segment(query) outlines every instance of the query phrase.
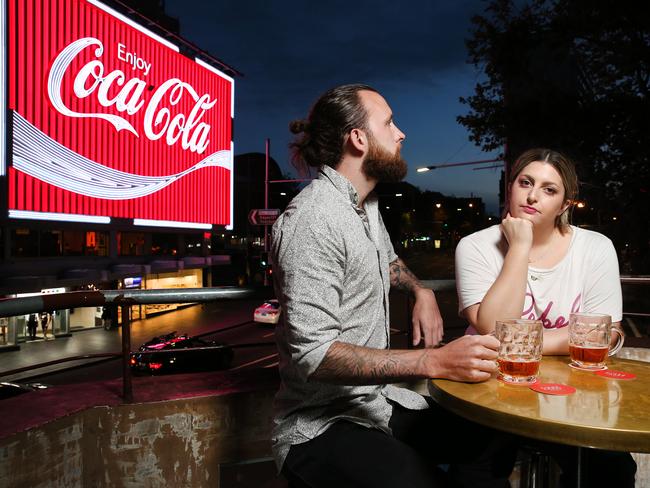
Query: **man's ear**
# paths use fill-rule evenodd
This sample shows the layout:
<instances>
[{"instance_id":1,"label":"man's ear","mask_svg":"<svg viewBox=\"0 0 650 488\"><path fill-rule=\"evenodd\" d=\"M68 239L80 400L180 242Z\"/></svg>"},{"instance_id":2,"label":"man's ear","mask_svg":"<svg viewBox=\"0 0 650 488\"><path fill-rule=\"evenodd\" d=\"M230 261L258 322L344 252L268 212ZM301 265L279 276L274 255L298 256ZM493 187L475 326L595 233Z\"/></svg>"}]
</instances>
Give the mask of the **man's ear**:
<instances>
[{"instance_id":1,"label":"man's ear","mask_svg":"<svg viewBox=\"0 0 650 488\"><path fill-rule=\"evenodd\" d=\"M366 133L361 129L356 128L351 130L348 139L349 144L351 145L351 149L364 153L368 151L368 139Z\"/></svg>"}]
</instances>

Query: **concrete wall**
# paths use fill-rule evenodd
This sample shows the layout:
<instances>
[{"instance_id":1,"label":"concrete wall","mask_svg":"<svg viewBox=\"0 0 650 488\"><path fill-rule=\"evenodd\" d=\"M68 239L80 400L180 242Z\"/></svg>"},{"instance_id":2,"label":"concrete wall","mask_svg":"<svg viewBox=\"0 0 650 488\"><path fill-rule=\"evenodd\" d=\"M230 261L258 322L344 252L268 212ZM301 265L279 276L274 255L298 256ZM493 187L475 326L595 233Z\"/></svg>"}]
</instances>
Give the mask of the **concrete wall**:
<instances>
[{"instance_id":1,"label":"concrete wall","mask_svg":"<svg viewBox=\"0 0 650 488\"><path fill-rule=\"evenodd\" d=\"M0 486L40 488L51 487L204 487L219 487L221 465L249 460L257 460L270 457L270 416L273 391L259 391L251 393L237 393L219 396L209 396L153 403L91 408L80 413L56 420L44 426L0 440Z\"/></svg>"}]
</instances>

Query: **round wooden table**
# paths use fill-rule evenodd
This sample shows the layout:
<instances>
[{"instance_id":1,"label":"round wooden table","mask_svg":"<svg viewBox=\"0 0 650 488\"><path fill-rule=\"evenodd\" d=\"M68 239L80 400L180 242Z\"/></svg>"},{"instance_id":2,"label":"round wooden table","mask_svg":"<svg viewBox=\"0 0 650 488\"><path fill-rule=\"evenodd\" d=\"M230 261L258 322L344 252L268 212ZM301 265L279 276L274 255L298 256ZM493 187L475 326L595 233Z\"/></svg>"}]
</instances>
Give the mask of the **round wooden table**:
<instances>
[{"instance_id":1,"label":"round wooden table","mask_svg":"<svg viewBox=\"0 0 650 488\"><path fill-rule=\"evenodd\" d=\"M429 380L429 394L443 407L477 423L508 432L536 439L583 447L632 452L650 452L650 363L616 358L610 358L608 365L610 370L618 370L635 374L637 378L630 380L617 380L604 378L593 373L577 370L568 366L569 360L568 356L548 356L543 358L540 368L540 381L547 383L560 383L573 386L577 392L566 396L558 396L538 393L525 386L512 386L492 378L486 382L474 384L438 379Z\"/></svg>"}]
</instances>

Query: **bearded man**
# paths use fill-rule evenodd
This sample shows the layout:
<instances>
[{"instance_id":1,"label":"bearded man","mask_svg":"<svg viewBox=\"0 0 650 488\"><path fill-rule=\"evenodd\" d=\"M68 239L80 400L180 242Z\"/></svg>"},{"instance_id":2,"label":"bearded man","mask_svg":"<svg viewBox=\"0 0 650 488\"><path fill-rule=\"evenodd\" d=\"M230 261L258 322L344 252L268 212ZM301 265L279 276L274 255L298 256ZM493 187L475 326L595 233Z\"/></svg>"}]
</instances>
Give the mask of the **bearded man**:
<instances>
[{"instance_id":1,"label":"bearded man","mask_svg":"<svg viewBox=\"0 0 650 488\"><path fill-rule=\"evenodd\" d=\"M498 341L492 336L466 336L434 349L442 339L443 325L434 293L421 284L395 253L378 209L377 197L371 192L379 181L396 182L406 176L407 166L399 154L405 136L396 126L388 103L377 91L367 85L344 85L325 92L315 103L307 120L293 121L289 128L300 137L292 144L295 162L320 169L317 177L289 205L273 227L272 257L275 292L282 306L282 317L276 329L281 385L275 399L273 450L279 468L295 487L421 487L442 486L448 478L459 486L505 486L515 458L507 438L446 412L428 398L389 383L418 378L443 378L474 382L487 380L495 370ZM414 296L413 325L414 344L424 341L424 349L389 350L389 287L405 290ZM445 476L435 467L442 463L451 465Z\"/></svg>"}]
</instances>

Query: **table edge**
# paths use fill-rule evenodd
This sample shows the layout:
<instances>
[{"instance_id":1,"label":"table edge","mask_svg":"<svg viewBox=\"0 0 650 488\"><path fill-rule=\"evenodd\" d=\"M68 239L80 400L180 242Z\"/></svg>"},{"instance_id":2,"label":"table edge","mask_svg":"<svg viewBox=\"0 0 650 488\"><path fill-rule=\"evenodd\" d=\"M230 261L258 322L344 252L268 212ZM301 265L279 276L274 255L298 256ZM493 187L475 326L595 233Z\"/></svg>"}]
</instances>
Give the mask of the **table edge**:
<instances>
[{"instance_id":1,"label":"table edge","mask_svg":"<svg viewBox=\"0 0 650 488\"><path fill-rule=\"evenodd\" d=\"M437 385L436 382L451 382L451 380L439 379L429 379L428 384L429 395L444 408L468 420L490 428L534 439L582 447L594 448L628 452L650 453L650 433L645 434L634 432L634 436L630 436L631 431L625 430L605 429L578 425L564 424L547 420L540 420L506 412L502 412L455 397ZM549 429L549 424L555 424L562 427L562 432L557 432L553 429Z\"/></svg>"}]
</instances>

